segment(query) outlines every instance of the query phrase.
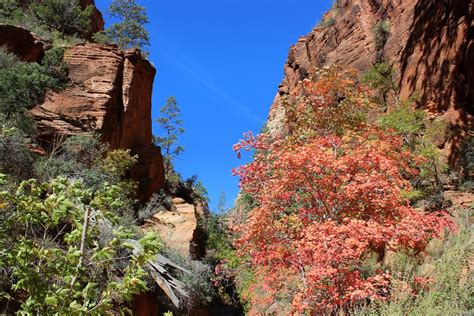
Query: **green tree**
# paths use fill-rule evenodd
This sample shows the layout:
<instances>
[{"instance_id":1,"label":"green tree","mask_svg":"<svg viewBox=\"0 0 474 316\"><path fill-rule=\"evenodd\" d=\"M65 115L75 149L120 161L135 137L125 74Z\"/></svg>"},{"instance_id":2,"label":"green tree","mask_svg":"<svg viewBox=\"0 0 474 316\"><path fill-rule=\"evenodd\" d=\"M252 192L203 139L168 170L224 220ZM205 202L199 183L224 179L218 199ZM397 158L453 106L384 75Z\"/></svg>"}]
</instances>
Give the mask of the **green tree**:
<instances>
[{"instance_id":1,"label":"green tree","mask_svg":"<svg viewBox=\"0 0 474 316\"><path fill-rule=\"evenodd\" d=\"M131 48L138 48L143 50L145 46L149 46L149 34L144 25L149 22L145 8L137 4L135 0L114 0L109 9L110 14L115 18L119 20L119 22L112 24L110 28L106 31L106 35L123 50Z\"/></svg>"},{"instance_id":2,"label":"green tree","mask_svg":"<svg viewBox=\"0 0 474 316\"><path fill-rule=\"evenodd\" d=\"M89 6L84 9L81 6L78 0L44 0L38 3L33 3L30 7L33 16L37 19L40 24L44 25L49 29L53 31L58 31L67 35L72 35L78 33L84 33L89 31L91 22L90 18L93 12L93 7Z\"/></svg>"},{"instance_id":3,"label":"green tree","mask_svg":"<svg viewBox=\"0 0 474 316\"><path fill-rule=\"evenodd\" d=\"M220 196L219 197L219 201L217 207L217 213L223 215L221 214L226 214L229 210L228 206L227 205L227 201L226 197L225 192L221 192Z\"/></svg>"},{"instance_id":4,"label":"green tree","mask_svg":"<svg viewBox=\"0 0 474 316\"><path fill-rule=\"evenodd\" d=\"M184 148L178 144L178 136L183 133L184 133L183 122L181 118L181 114L175 98L171 96L167 100L164 106L159 110L162 116L157 119L157 122L164 132L164 136L155 137L155 141L163 150L165 161L165 167L170 170L174 158L184 151Z\"/></svg>"}]
</instances>

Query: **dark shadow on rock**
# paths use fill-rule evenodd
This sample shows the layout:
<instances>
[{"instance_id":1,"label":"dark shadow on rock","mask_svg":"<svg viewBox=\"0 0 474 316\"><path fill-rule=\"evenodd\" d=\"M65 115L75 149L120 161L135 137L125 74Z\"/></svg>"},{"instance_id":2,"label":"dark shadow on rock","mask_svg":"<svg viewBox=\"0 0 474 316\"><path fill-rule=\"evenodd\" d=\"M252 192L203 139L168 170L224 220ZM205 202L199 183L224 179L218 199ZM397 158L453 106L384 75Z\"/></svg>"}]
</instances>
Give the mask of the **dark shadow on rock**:
<instances>
[{"instance_id":1,"label":"dark shadow on rock","mask_svg":"<svg viewBox=\"0 0 474 316\"><path fill-rule=\"evenodd\" d=\"M472 116L474 112L474 39L474 2L470 0L428 0L419 1L415 8L414 19L409 31L410 35L401 57L401 86L408 86L410 93L420 93L419 107L431 106L430 111L437 113L442 113L453 107L460 115L451 121L451 155L449 159L451 166L455 166L460 154L460 144L468 131L472 129Z\"/></svg>"}]
</instances>

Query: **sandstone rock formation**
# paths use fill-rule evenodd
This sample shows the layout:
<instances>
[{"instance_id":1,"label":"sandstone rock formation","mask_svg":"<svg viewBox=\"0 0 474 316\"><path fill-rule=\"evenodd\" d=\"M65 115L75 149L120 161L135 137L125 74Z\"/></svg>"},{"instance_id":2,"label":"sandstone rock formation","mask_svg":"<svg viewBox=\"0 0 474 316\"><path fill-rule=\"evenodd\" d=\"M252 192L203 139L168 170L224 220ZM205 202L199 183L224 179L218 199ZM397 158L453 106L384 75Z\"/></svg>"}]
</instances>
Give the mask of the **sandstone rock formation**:
<instances>
[{"instance_id":1,"label":"sandstone rock formation","mask_svg":"<svg viewBox=\"0 0 474 316\"><path fill-rule=\"evenodd\" d=\"M166 245L171 249L176 251L182 255L194 259L200 259L204 255L201 243L200 233L198 225L198 220L203 217L205 213L201 206L187 203L182 198L175 198L172 200L173 206L173 211L164 211L157 213L147 220L142 228L145 231L154 231L158 233Z\"/></svg>"},{"instance_id":2,"label":"sandstone rock formation","mask_svg":"<svg viewBox=\"0 0 474 316\"><path fill-rule=\"evenodd\" d=\"M395 67L398 77L401 98L407 98L417 92L422 96L418 105L436 115L442 115L450 123L453 130L452 147L452 157L456 156L460 139L472 128L474 111L474 31L474 2L463 0L337 0L332 10L325 15L323 19L330 22L317 27L307 35L300 38L297 44L290 48L288 59L284 69L284 77L271 109L269 119L269 128L277 131L284 114L281 104L282 97L288 94L300 80L305 79L313 69L336 64L346 67L354 68L362 73L370 68L380 56ZM374 38L374 25L383 20L390 22L390 33L388 39L382 48L377 47Z\"/></svg>"},{"instance_id":3,"label":"sandstone rock formation","mask_svg":"<svg viewBox=\"0 0 474 316\"><path fill-rule=\"evenodd\" d=\"M93 13L91 17L91 22L89 32L85 34L88 39L91 35L95 33L103 30L104 28L105 23L101 12L95 7L95 1L93 0L80 0L80 3L83 8L85 8L90 5L94 6L93 11Z\"/></svg>"},{"instance_id":4,"label":"sandstone rock formation","mask_svg":"<svg viewBox=\"0 0 474 316\"><path fill-rule=\"evenodd\" d=\"M29 62L37 62L41 60L44 54L44 43L34 34L29 31L17 26L10 25L0 24L0 45L6 47L10 51L19 57L22 61Z\"/></svg>"},{"instance_id":5,"label":"sandstone rock formation","mask_svg":"<svg viewBox=\"0 0 474 316\"><path fill-rule=\"evenodd\" d=\"M164 181L164 171L160 149L152 144L151 98L155 69L147 60L142 57L139 50L121 51L114 46L88 44L77 45L66 50L64 60L69 67L70 86L60 93L51 93L47 95L44 103L37 106L31 112L37 122L39 134L39 139L46 143L51 141L59 134L70 135L94 131L100 132L104 141L108 143L112 149L122 148L131 149L133 154L137 154L140 162L131 170L131 177L139 181L139 199L146 200L162 186Z\"/></svg>"}]
</instances>

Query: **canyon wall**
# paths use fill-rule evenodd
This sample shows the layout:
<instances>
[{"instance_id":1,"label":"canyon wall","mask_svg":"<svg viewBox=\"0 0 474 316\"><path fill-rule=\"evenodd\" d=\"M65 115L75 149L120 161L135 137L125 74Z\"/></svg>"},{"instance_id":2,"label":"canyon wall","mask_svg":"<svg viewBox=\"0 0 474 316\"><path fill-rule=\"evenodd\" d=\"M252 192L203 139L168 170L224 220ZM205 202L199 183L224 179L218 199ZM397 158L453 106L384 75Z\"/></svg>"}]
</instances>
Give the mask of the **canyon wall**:
<instances>
[{"instance_id":1,"label":"canyon wall","mask_svg":"<svg viewBox=\"0 0 474 316\"><path fill-rule=\"evenodd\" d=\"M120 51L116 46L87 43L74 46L65 51L64 60L68 64L70 83L66 89L58 93L49 93L44 102L30 111L37 123L39 138L43 143L51 143L57 135L74 135L97 130L102 136L103 141L108 143L112 149L131 149L132 153L138 155L138 163L131 171L131 177L139 181L139 198L144 201L161 188L164 182L164 171L160 149L152 144L151 98L154 78L156 71L149 61L143 58L139 50Z\"/></svg>"},{"instance_id":2,"label":"canyon wall","mask_svg":"<svg viewBox=\"0 0 474 316\"><path fill-rule=\"evenodd\" d=\"M322 23L290 48L289 55L284 68L284 77L271 108L268 125L271 130L278 131L285 114L282 105L282 98L291 92L298 82L308 77L310 72L315 69L336 64L357 70L361 73L365 72L381 59L393 65L395 70L401 99L406 99L415 94L420 96L417 106L445 119L451 126L451 138L448 144L451 152L451 162L455 161L459 151L460 140L472 131L474 108L474 15L474 1L470 0L337 0L332 10L325 14ZM388 38L381 47L376 46L374 26L381 21L387 21L390 26Z\"/></svg>"},{"instance_id":3,"label":"canyon wall","mask_svg":"<svg viewBox=\"0 0 474 316\"><path fill-rule=\"evenodd\" d=\"M68 66L69 74L69 81L66 89L57 93L49 92L44 101L30 111L36 122L38 133L38 140L45 145L51 144L61 135L69 136L96 131L100 133L104 142L108 143L111 149L130 149L133 154L138 156L138 163L131 169L131 178L139 182L138 197L141 201L146 201L164 185L164 168L160 148L153 145L152 136L151 102L154 78L156 71L152 64L136 49L121 51L116 46L86 43L73 46L65 50L64 61ZM45 52L51 45L43 42L34 34L20 27L0 24L0 46L5 46L25 62L40 62Z\"/></svg>"}]
</instances>

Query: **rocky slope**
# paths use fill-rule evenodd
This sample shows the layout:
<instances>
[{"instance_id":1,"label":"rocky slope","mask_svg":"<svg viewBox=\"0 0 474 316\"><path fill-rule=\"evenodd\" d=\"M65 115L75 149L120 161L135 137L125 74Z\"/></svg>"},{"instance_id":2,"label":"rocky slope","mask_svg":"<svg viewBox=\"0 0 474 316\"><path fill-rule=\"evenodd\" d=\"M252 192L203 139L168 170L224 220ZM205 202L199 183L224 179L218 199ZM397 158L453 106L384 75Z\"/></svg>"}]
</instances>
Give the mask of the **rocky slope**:
<instances>
[{"instance_id":1,"label":"rocky slope","mask_svg":"<svg viewBox=\"0 0 474 316\"><path fill-rule=\"evenodd\" d=\"M277 132L284 114L281 104L282 98L291 92L297 83L308 76L313 69L336 64L346 67L354 68L362 73L370 68L380 58L394 65L400 89L400 96L405 99L416 93L420 95L419 106L436 115L441 115L451 126L453 134L448 145L451 149L451 162L455 161L459 151L460 140L472 129L474 109L474 70L472 66L474 59L474 1L458 0L336 0L333 9L324 16L324 22L308 34L300 38L298 42L290 48L288 59L284 68L284 77L270 111L269 127ZM374 26L381 21L388 21L390 26L388 38L381 48L376 45Z\"/></svg>"},{"instance_id":2,"label":"rocky slope","mask_svg":"<svg viewBox=\"0 0 474 316\"><path fill-rule=\"evenodd\" d=\"M207 216L206 207L199 205L195 205L188 203L182 198L174 198L172 201L173 207L173 211L166 211L155 213L150 219L146 220L144 225L140 228L144 231L152 231L156 232L161 236L164 243L169 247L183 256L196 260L201 259L205 253L204 245L199 227L199 220Z\"/></svg>"}]
</instances>

